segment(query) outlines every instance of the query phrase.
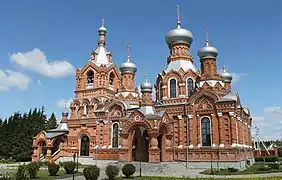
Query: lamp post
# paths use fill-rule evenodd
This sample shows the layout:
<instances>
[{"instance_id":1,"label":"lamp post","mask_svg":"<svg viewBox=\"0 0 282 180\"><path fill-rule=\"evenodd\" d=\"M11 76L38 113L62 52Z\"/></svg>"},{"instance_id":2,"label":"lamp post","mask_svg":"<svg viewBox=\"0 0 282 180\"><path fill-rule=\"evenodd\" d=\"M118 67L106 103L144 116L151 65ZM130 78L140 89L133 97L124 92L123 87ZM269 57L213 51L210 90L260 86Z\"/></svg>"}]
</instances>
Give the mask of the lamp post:
<instances>
[{"instance_id":1,"label":"lamp post","mask_svg":"<svg viewBox=\"0 0 282 180\"><path fill-rule=\"evenodd\" d=\"M75 164L76 154L77 153L74 153L73 156L73 161ZM73 171L73 180L74 180L75 175L75 171Z\"/></svg>"}]
</instances>

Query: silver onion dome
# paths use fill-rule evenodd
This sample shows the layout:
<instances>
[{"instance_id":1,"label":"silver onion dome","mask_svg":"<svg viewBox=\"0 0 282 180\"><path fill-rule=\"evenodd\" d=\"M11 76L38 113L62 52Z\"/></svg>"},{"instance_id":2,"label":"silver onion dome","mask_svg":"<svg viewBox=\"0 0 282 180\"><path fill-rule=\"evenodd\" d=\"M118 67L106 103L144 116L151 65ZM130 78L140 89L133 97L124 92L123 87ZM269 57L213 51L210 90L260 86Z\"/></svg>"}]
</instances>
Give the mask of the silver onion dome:
<instances>
[{"instance_id":1,"label":"silver onion dome","mask_svg":"<svg viewBox=\"0 0 282 180\"><path fill-rule=\"evenodd\" d=\"M127 73L135 73L137 70L136 64L130 61L130 58L129 55L127 61L122 63L120 66L120 68L119 68L122 74Z\"/></svg>"},{"instance_id":2,"label":"silver onion dome","mask_svg":"<svg viewBox=\"0 0 282 180\"><path fill-rule=\"evenodd\" d=\"M198 55L200 59L204 59L209 58L216 59L218 55L218 50L214 47L210 45L209 44L208 40L206 40L205 46L199 49L197 55L198 53Z\"/></svg>"},{"instance_id":3,"label":"silver onion dome","mask_svg":"<svg viewBox=\"0 0 282 180\"><path fill-rule=\"evenodd\" d=\"M106 27L104 25L104 19L102 19L102 24L100 28L98 30L99 33L102 32L106 33L107 31Z\"/></svg>"},{"instance_id":4,"label":"silver onion dome","mask_svg":"<svg viewBox=\"0 0 282 180\"><path fill-rule=\"evenodd\" d=\"M142 83L140 87L141 89L142 94L144 92L152 92L153 86L148 80L147 76L146 75L145 82Z\"/></svg>"},{"instance_id":5,"label":"silver onion dome","mask_svg":"<svg viewBox=\"0 0 282 180\"><path fill-rule=\"evenodd\" d=\"M193 41L193 37L192 33L189 30L182 28L181 29L180 22L179 20L177 23L177 28L174 29L168 32L165 38L167 45L170 46L175 43L183 43L188 44L189 47L191 45Z\"/></svg>"},{"instance_id":6,"label":"silver onion dome","mask_svg":"<svg viewBox=\"0 0 282 180\"><path fill-rule=\"evenodd\" d=\"M222 82L227 83L231 83L231 82L233 78L232 74L228 72L227 71L225 67L223 67L222 80Z\"/></svg>"},{"instance_id":7,"label":"silver onion dome","mask_svg":"<svg viewBox=\"0 0 282 180\"><path fill-rule=\"evenodd\" d=\"M98 32L102 32L106 33L107 31L106 27L103 25L98 29Z\"/></svg>"}]
</instances>

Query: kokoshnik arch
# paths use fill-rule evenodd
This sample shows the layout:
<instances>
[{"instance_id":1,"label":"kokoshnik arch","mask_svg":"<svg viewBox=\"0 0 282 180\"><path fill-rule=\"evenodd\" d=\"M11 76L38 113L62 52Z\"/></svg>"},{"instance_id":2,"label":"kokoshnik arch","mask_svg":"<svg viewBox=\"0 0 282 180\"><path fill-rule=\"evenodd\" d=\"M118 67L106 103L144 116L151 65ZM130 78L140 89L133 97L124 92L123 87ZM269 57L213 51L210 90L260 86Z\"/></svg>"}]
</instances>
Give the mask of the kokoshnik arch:
<instances>
[{"instance_id":1,"label":"kokoshnik arch","mask_svg":"<svg viewBox=\"0 0 282 180\"><path fill-rule=\"evenodd\" d=\"M239 166L247 160L253 160L250 129L252 122L249 109L242 106L238 93L234 93L231 88L232 76L224 67L221 74L217 72L217 63L218 50L210 44L207 35L204 47L198 50L198 54L200 62L200 71L194 64L194 60L190 54L190 47L193 41L193 35L189 30L182 28L178 17L177 27L168 32L165 39L170 51L166 67L158 75L154 87L147 77L140 87L141 93L135 85L135 74L138 68L132 61L129 53L126 61L121 64L119 70L113 61L112 53L106 50L106 38L107 30L103 22L98 31L99 35L98 46L91 54L87 64L76 70L76 80L75 95L70 107L70 115L65 111L62 115L62 119L59 126L55 129L44 131L40 133L34 138L33 145L34 150L33 161L39 161L44 159L50 161L59 161L66 157L71 157L74 153L78 153L79 157L85 157L102 160L137 161L157 162L168 161L186 161L187 147L189 163L200 163L202 167L209 166L211 161ZM156 89L156 101L152 99L153 88Z\"/></svg>"}]
</instances>

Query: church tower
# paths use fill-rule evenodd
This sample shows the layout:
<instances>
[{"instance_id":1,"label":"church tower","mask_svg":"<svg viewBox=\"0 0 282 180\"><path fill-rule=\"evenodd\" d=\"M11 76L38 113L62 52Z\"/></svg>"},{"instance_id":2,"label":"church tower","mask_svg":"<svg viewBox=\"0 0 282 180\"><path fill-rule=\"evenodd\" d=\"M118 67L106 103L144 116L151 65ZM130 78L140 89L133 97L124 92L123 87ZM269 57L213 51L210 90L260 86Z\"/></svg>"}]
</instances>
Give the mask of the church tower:
<instances>
[{"instance_id":1,"label":"church tower","mask_svg":"<svg viewBox=\"0 0 282 180\"><path fill-rule=\"evenodd\" d=\"M217 68L216 61L218 54L218 50L214 47L210 45L208 38L208 31L206 27L206 37L205 46L203 47L198 50L198 55L200 59L201 65L201 80L220 80L221 78L219 74L217 72Z\"/></svg>"},{"instance_id":2,"label":"church tower","mask_svg":"<svg viewBox=\"0 0 282 180\"><path fill-rule=\"evenodd\" d=\"M101 109L103 104L110 100L115 98L115 95L119 87L121 80L121 76L116 66L112 60L112 53L106 50L106 39L107 29L104 25L104 20L102 20L102 24L98 31L99 38L98 41L98 47L93 51L91 53L88 63L81 68L78 68L76 72L76 82L75 97L71 106L72 112L72 118L77 117L77 118L84 117L94 117L95 112Z\"/></svg>"},{"instance_id":3,"label":"church tower","mask_svg":"<svg viewBox=\"0 0 282 180\"><path fill-rule=\"evenodd\" d=\"M191 97L196 87L196 83L199 76L199 72L195 66L192 56L190 54L190 48L193 41L193 37L192 33L188 30L181 27L180 17L179 12L179 6L177 6L177 23L175 28L169 31L165 37L166 42L170 50L170 54L167 59L167 64L164 70L158 75L156 85L156 97L157 101L163 104L177 103L186 102L187 98Z\"/></svg>"}]
</instances>

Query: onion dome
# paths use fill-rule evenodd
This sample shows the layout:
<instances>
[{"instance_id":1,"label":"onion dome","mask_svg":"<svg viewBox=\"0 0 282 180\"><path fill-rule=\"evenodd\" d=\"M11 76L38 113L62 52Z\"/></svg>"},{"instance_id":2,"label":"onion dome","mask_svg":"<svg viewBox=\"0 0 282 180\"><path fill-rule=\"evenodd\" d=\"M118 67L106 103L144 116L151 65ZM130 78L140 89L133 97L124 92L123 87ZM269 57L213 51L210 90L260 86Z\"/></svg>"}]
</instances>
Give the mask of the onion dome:
<instances>
[{"instance_id":1,"label":"onion dome","mask_svg":"<svg viewBox=\"0 0 282 180\"><path fill-rule=\"evenodd\" d=\"M177 26L178 27L168 32L165 38L166 42L167 43L169 47L173 44L176 43L183 43L188 44L189 47L191 45L193 41L193 37L192 33L188 30L183 28L181 28L180 23L179 11L179 7L177 7L178 19Z\"/></svg>"},{"instance_id":2,"label":"onion dome","mask_svg":"<svg viewBox=\"0 0 282 180\"><path fill-rule=\"evenodd\" d=\"M106 33L107 31L106 27L104 25L104 19L102 19L102 24L100 28L98 30L99 33L103 32Z\"/></svg>"},{"instance_id":3,"label":"onion dome","mask_svg":"<svg viewBox=\"0 0 282 180\"><path fill-rule=\"evenodd\" d=\"M130 61L130 48L128 45L128 57L127 61L122 63L120 67L120 70L122 74L127 73L135 73L137 70L136 64Z\"/></svg>"},{"instance_id":4,"label":"onion dome","mask_svg":"<svg viewBox=\"0 0 282 180\"><path fill-rule=\"evenodd\" d=\"M149 82L148 81L147 75L145 78L145 83L144 81L141 85L141 92L144 93L142 92L147 92L151 93L153 88L153 85Z\"/></svg>"},{"instance_id":5,"label":"onion dome","mask_svg":"<svg viewBox=\"0 0 282 180\"><path fill-rule=\"evenodd\" d=\"M197 55L198 53L198 55L200 59L204 59L209 58L216 59L218 55L218 50L214 47L209 44L207 30L206 28L206 39L205 46L199 49Z\"/></svg>"},{"instance_id":6,"label":"onion dome","mask_svg":"<svg viewBox=\"0 0 282 180\"><path fill-rule=\"evenodd\" d=\"M224 83L231 83L231 82L233 78L231 73L227 72L226 68L224 67L223 66L222 80Z\"/></svg>"},{"instance_id":7,"label":"onion dome","mask_svg":"<svg viewBox=\"0 0 282 180\"><path fill-rule=\"evenodd\" d=\"M178 27L168 32L165 38L166 40L167 45L170 46L174 43L183 43L188 44L189 47L191 45L193 41L193 37L192 33L188 30L180 27L180 21L178 21L177 26Z\"/></svg>"}]
</instances>

